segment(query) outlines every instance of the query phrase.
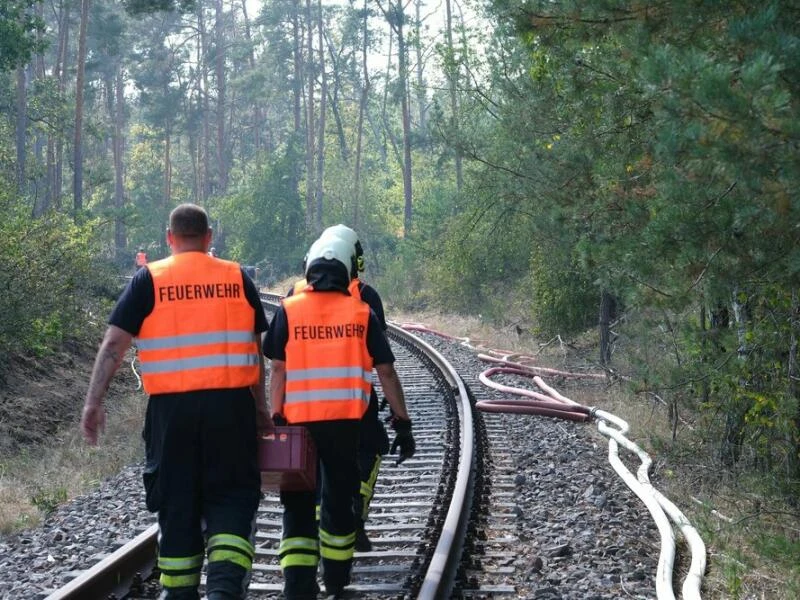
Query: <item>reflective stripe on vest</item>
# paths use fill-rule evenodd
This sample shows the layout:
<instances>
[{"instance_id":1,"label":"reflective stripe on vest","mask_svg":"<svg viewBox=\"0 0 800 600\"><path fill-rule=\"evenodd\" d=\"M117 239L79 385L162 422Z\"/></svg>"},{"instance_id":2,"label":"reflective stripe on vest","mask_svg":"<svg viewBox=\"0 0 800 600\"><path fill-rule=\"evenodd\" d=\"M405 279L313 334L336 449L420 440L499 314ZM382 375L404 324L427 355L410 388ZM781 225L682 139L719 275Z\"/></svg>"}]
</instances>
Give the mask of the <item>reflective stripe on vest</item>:
<instances>
[{"instance_id":1,"label":"reflective stripe on vest","mask_svg":"<svg viewBox=\"0 0 800 600\"><path fill-rule=\"evenodd\" d=\"M286 349L286 387L284 415L290 423L344 419L360 419L368 405L371 386L372 360L368 353L366 342L370 308L359 299L336 292L303 291L284 300L283 305L287 316L288 338Z\"/></svg>"},{"instance_id":2,"label":"reflective stripe on vest","mask_svg":"<svg viewBox=\"0 0 800 600\"><path fill-rule=\"evenodd\" d=\"M144 387L148 394L175 393L206 389L225 389L247 387L259 381L259 351L255 327L255 311L245 296L241 270L236 263L214 259L200 252L186 252L146 265L153 278L155 300L154 309L145 319L137 338L137 344Z\"/></svg>"}]
</instances>

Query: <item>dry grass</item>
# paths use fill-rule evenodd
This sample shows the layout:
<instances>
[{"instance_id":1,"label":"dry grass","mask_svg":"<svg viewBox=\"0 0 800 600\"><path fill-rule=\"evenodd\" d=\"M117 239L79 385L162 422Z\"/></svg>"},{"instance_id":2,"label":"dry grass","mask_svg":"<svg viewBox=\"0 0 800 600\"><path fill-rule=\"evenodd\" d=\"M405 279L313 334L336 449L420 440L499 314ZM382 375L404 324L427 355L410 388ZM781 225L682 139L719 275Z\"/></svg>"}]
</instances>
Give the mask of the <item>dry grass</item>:
<instances>
[{"instance_id":1,"label":"dry grass","mask_svg":"<svg viewBox=\"0 0 800 600\"><path fill-rule=\"evenodd\" d=\"M7 533L38 525L48 512L59 504L97 487L100 481L119 472L123 466L137 462L144 457L141 435L144 414L145 398L142 392L128 393L114 397L106 403L108 410L106 430L97 447L90 447L83 441L76 422L65 426L53 439L53 443L45 448L32 448L6 460L0 466L0 533Z\"/></svg>"}]
</instances>

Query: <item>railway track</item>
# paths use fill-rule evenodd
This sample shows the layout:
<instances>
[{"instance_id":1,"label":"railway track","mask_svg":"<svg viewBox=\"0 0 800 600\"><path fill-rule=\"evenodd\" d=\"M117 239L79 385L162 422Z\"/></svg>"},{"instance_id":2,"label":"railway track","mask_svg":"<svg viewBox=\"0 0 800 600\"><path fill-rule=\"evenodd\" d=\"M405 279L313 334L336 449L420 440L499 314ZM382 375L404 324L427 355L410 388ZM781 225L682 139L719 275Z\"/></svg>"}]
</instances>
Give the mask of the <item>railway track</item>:
<instances>
[{"instance_id":1,"label":"railway track","mask_svg":"<svg viewBox=\"0 0 800 600\"><path fill-rule=\"evenodd\" d=\"M584 424L522 415L475 412L474 405L503 396L479 382L481 362L473 351L456 343L424 333L412 334L393 326L389 332L415 430L418 454L398 467L391 456L385 457L366 529L373 543L372 552L356 553L351 590L353 597L368 599L455 598L532 598L542 600L609 600L623 597L645 600L672 596L655 593L658 565L658 532L643 505L617 477L607 463L603 444ZM52 599L157 598L159 585L151 573L155 555L156 528L152 527L99 562L85 570L62 588L29 598ZM266 494L259 510L255 560L249 598L279 598L282 582L277 555L282 510L276 494ZM264 295L262 301L275 303L279 297ZM456 375L448 359L462 375L466 384ZM0 578L0 599L22 596L3 596Z\"/></svg>"},{"instance_id":2,"label":"railway track","mask_svg":"<svg viewBox=\"0 0 800 600\"><path fill-rule=\"evenodd\" d=\"M484 478L479 469L480 443L474 444L473 414L466 390L456 373L436 350L398 327L392 326L389 333L397 359L396 366L406 394L406 402L415 424L414 431L417 448L415 456L398 466L392 456L385 456L366 528L374 547L371 552L356 553L352 581L348 589L360 598L447 598L461 585L466 573L462 567L462 551L473 530L469 527L481 510L472 505L473 497L481 498L474 488L483 484ZM153 526L62 588L49 595L48 600L157 597L157 587L153 573L157 530ZM255 558L249 594L249 598L275 598L280 596L282 581L277 553L281 532L282 508L276 493L266 492L259 508ZM278 296L262 295L266 308L273 306Z\"/></svg>"}]
</instances>

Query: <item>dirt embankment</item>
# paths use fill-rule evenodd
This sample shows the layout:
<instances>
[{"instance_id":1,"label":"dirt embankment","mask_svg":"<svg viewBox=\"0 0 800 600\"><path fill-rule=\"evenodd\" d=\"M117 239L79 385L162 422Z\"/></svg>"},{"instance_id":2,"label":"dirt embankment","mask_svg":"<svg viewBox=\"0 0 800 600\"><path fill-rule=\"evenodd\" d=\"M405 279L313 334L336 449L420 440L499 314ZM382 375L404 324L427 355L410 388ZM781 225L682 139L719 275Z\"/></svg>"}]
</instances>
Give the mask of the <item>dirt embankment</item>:
<instances>
[{"instance_id":1,"label":"dirt embankment","mask_svg":"<svg viewBox=\"0 0 800 600\"><path fill-rule=\"evenodd\" d=\"M78 424L97 346L88 342L69 342L57 352L43 357L27 356L13 356L8 358L0 369L0 456L9 457L19 453L22 449L47 444L49 438L57 434L58 430L70 423Z\"/></svg>"}]
</instances>

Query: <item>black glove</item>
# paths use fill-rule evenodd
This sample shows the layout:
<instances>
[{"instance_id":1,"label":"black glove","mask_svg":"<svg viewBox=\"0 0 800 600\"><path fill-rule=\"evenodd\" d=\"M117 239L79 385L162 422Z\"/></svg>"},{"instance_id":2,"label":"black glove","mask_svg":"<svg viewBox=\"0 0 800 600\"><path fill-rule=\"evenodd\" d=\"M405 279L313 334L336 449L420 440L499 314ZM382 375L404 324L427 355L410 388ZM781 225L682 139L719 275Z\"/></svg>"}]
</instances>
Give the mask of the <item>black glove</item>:
<instances>
[{"instance_id":1,"label":"black glove","mask_svg":"<svg viewBox=\"0 0 800 600\"><path fill-rule=\"evenodd\" d=\"M283 415L279 413L276 413L272 415L272 420L275 426L284 426L288 425L288 423L286 419Z\"/></svg>"},{"instance_id":2,"label":"black glove","mask_svg":"<svg viewBox=\"0 0 800 600\"><path fill-rule=\"evenodd\" d=\"M395 438L391 446L390 453L394 454L397 449L399 449L399 455L395 465L401 464L405 460L413 456L416 450L416 446L414 438L412 434L412 425L411 421L395 417L391 422L392 427L396 433Z\"/></svg>"}]
</instances>

